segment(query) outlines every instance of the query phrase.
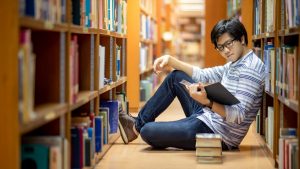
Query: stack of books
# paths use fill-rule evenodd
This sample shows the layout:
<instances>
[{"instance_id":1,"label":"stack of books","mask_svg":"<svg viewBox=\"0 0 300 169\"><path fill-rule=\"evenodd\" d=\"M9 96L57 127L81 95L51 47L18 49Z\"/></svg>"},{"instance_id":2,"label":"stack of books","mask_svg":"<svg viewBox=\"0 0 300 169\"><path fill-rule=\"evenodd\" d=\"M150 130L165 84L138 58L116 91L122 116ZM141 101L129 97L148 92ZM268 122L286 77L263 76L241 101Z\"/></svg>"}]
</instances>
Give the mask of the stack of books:
<instances>
[{"instance_id":1,"label":"stack of books","mask_svg":"<svg viewBox=\"0 0 300 169\"><path fill-rule=\"evenodd\" d=\"M196 134L196 152L197 162L200 163L222 163L222 152L221 139L222 141L221 135L217 134L209 133L200 133Z\"/></svg>"}]
</instances>

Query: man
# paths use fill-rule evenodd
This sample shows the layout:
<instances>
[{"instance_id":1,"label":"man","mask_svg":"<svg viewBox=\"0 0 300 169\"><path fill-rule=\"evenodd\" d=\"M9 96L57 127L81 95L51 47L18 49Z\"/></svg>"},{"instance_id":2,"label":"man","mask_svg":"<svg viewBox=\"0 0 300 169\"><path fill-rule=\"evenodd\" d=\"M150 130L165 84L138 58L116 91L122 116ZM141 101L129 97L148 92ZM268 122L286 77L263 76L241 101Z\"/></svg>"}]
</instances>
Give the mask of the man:
<instances>
[{"instance_id":1,"label":"man","mask_svg":"<svg viewBox=\"0 0 300 169\"><path fill-rule=\"evenodd\" d=\"M178 60L176 58L166 55L156 59L153 66L157 73L163 71L166 66L170 66L176 70L168 75L156 92L148 101L139 113L137 119L125 114L120 114L119 118L120 122L121 135L125 144L135 140L139 133L143 140L154 148L161 148L174 147L184 149L195 149L195 137L196 133L219 133L222 137L222 150L231 150L237 148L246 134L260 107L263 92L264 80L264 64L247 45L247 33L242 23L236 19L220 20L214 27L211 32L211 40L214 45L216 50L229 61L225 65L202 69L193 66ZM223 105L208 99L203 84L219 82L233 94L240 102L234 106ZM184 111L186 117L180 120L168 122L153 122L171 103L176 96L178 98ZM186 80L194 84L188 90L188 93L183 85L178 82Z\"/></svg>"}]
</instances>

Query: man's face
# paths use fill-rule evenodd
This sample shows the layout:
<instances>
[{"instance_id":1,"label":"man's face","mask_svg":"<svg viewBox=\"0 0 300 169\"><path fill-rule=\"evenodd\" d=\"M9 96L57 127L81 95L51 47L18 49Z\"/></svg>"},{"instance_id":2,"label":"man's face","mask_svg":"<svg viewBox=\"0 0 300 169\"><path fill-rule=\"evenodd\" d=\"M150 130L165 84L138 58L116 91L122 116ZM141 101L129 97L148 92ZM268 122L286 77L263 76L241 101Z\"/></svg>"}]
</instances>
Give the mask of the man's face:
<instances>
[{"instance_id":1,"label":"man's face","mask_svg":"<svg viewBox=\"0 0 300 169\"><path fill-rule=\"evenodd\" d=\"M225 33L219 37L217 41L217 46L216 48L224 58L230 61L234 62L238 60L239 58L243 56L245 48L244 47L241 42L237 40L232 37L227 33ZM243 37L242 40L243 42Z\"/></svg>"}]
</instances>

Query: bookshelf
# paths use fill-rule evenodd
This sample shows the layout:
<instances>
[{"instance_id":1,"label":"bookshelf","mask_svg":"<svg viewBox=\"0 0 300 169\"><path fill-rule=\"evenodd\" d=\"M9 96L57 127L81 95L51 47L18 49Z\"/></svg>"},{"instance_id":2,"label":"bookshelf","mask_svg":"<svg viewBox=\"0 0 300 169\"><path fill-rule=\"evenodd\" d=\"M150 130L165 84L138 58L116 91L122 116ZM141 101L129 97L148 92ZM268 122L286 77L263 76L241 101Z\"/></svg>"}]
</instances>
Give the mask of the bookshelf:
<instances>
[{"instance_id":1,"label":"bookshelf","mask_svg":"<svg viewBox=\"0 0 300 169\"><path fill-rule=\"evenodd\" d=\"M0 90L3 96L0 102L2 107L1 132L6 135L5 139L0 139L1 159L7 159L0 164L1 168L21 168L22 163L21 154L26 150L21 149L25 139L29 137L44 136L53 136L61 138L62 143L56 151L63 155L59 156L63 168L71 168L72 151L73 137L71 130L74 126L71 121L77 113L87 113L87 117L94 113L95 115L99 114L99 107L103 100L117 100L117 92L125 92L127 88L127 26L126 22L127 14L127 0L109 1L115 8L109 8L106 1L88 0L84 7L76 0L60 0L55 3L47 1L47 5L35 4L30 4L38 1L9 1L5 0L0 8L0 17L2 22L0 34L1 64L0 78L1 76ZM91 155L91 168L99 163L101 159L111 146L119 137L119 132L112 134L108 134L108 144L103 144L102 151ZM106 49L104 53L104 62L100 59L101 51L100 45ZM111 79L112 83L102 84L104 77ZM81 10L86 9L85 14L90 17L85 17ZM112 10L109 15L107 9ZM102 133L101 140L104 137ZM53 147L48 145L49 149Z\"/></svg>"},{"instance_id":2,"label":"bookshelf","mask_svg":"<svg viewBox=\"0 0 300 169\"><path fill-rule=\"evenodd\" d=\"M291 157L298 153L298 159L291 160L292 162L299 161L299 151L294 151L292 144L288 143L289 140L281 136L280 129L283 128L296 128L297 134L295 144L299 145L300 124L299 107L299 68L300 64L299 55L299 44L300 40L299 23L299 11L299 4L294 4L296 1L288 0L263 1L257 0L253 2L253 29L252 42L254 50L262 59L265 63L267 68L268 76L266 80L266 84L262 107L257 122L258 132L264 141L262 143L269 155L273 158L275 167L283 168L283 166L292 165L285 159L284 150L287 155L291 155ZM281 142L285 146L290 146L292 152L287 151L281 146Z\"/></svg>"},{"instance_id":3,"label":"bookshelf","mask_svg":"<svg viewBox=\"0 0 300 169\"><path fill-rule=\"evenodd\" d=\"M130 63L130 67L128 69L128 86L127 90L128 96L128 100L130 100L130 104L129 107L131 112L138 112L140 105L140 90L141 86L140 81L149 77L153 71L152 66L153 61L157 55L158 52L157 45L159 43L158 36L158 16L157 16L159 9L158 7L161 2L156 0L154 1L140 0L138 1L134 1L128 2L128 38L127 55L131 57L127 62Z\"/></svg>"},{"instance_id":4,"label":"bookshelf","mask_svg":"<svg viewBox=\"0 0 300 169\"><path fill-rule=\"evenodd\" d=\"M205 46L204 63L204 67L210 67L225 64L226 60L220 56L220 55L215 49L213 44L211 44L210 33L213 27L218 21L227 17L227 8L223 8L227 6L227 1L221 0L214 1L206 0L205 3Z\"/></svg>"}]
</instances>

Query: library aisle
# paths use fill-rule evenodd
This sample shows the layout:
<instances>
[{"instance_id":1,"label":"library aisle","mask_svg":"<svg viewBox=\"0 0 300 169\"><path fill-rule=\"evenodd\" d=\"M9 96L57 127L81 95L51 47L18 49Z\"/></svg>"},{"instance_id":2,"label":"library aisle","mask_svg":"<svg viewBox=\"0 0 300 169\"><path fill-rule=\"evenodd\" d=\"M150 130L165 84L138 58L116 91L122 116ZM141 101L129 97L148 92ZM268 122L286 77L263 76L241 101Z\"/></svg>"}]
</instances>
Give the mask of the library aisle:
<instances>
[{"instance_id":1,"label":"library aisle","mask_svg":"<svg viewBox=\"0 0 300 169\"><path fill-rule=\"evenodd\" d=\"M185 151L176 149L158 150L152 150L150 146L145 143L140 137L138 139L127 145L123 144L122 139L119 138L95 168L96 169L154 169L152 168L164 169L216 169L220 168L225 169L230 169L234 168L243 169L269 169L273 168L271 161L265 153L263 148L260 145L260 139L256 133L254 126L251 126L248 133L240 146L240 151L227 152L223 152L223 164L198 164L196 161L195 151ZM157 120L160 121L174 120L182 118L184 114L181 108L178 100L175 100L165 112L161 114Z\"/></svg>"}]
</instances>

